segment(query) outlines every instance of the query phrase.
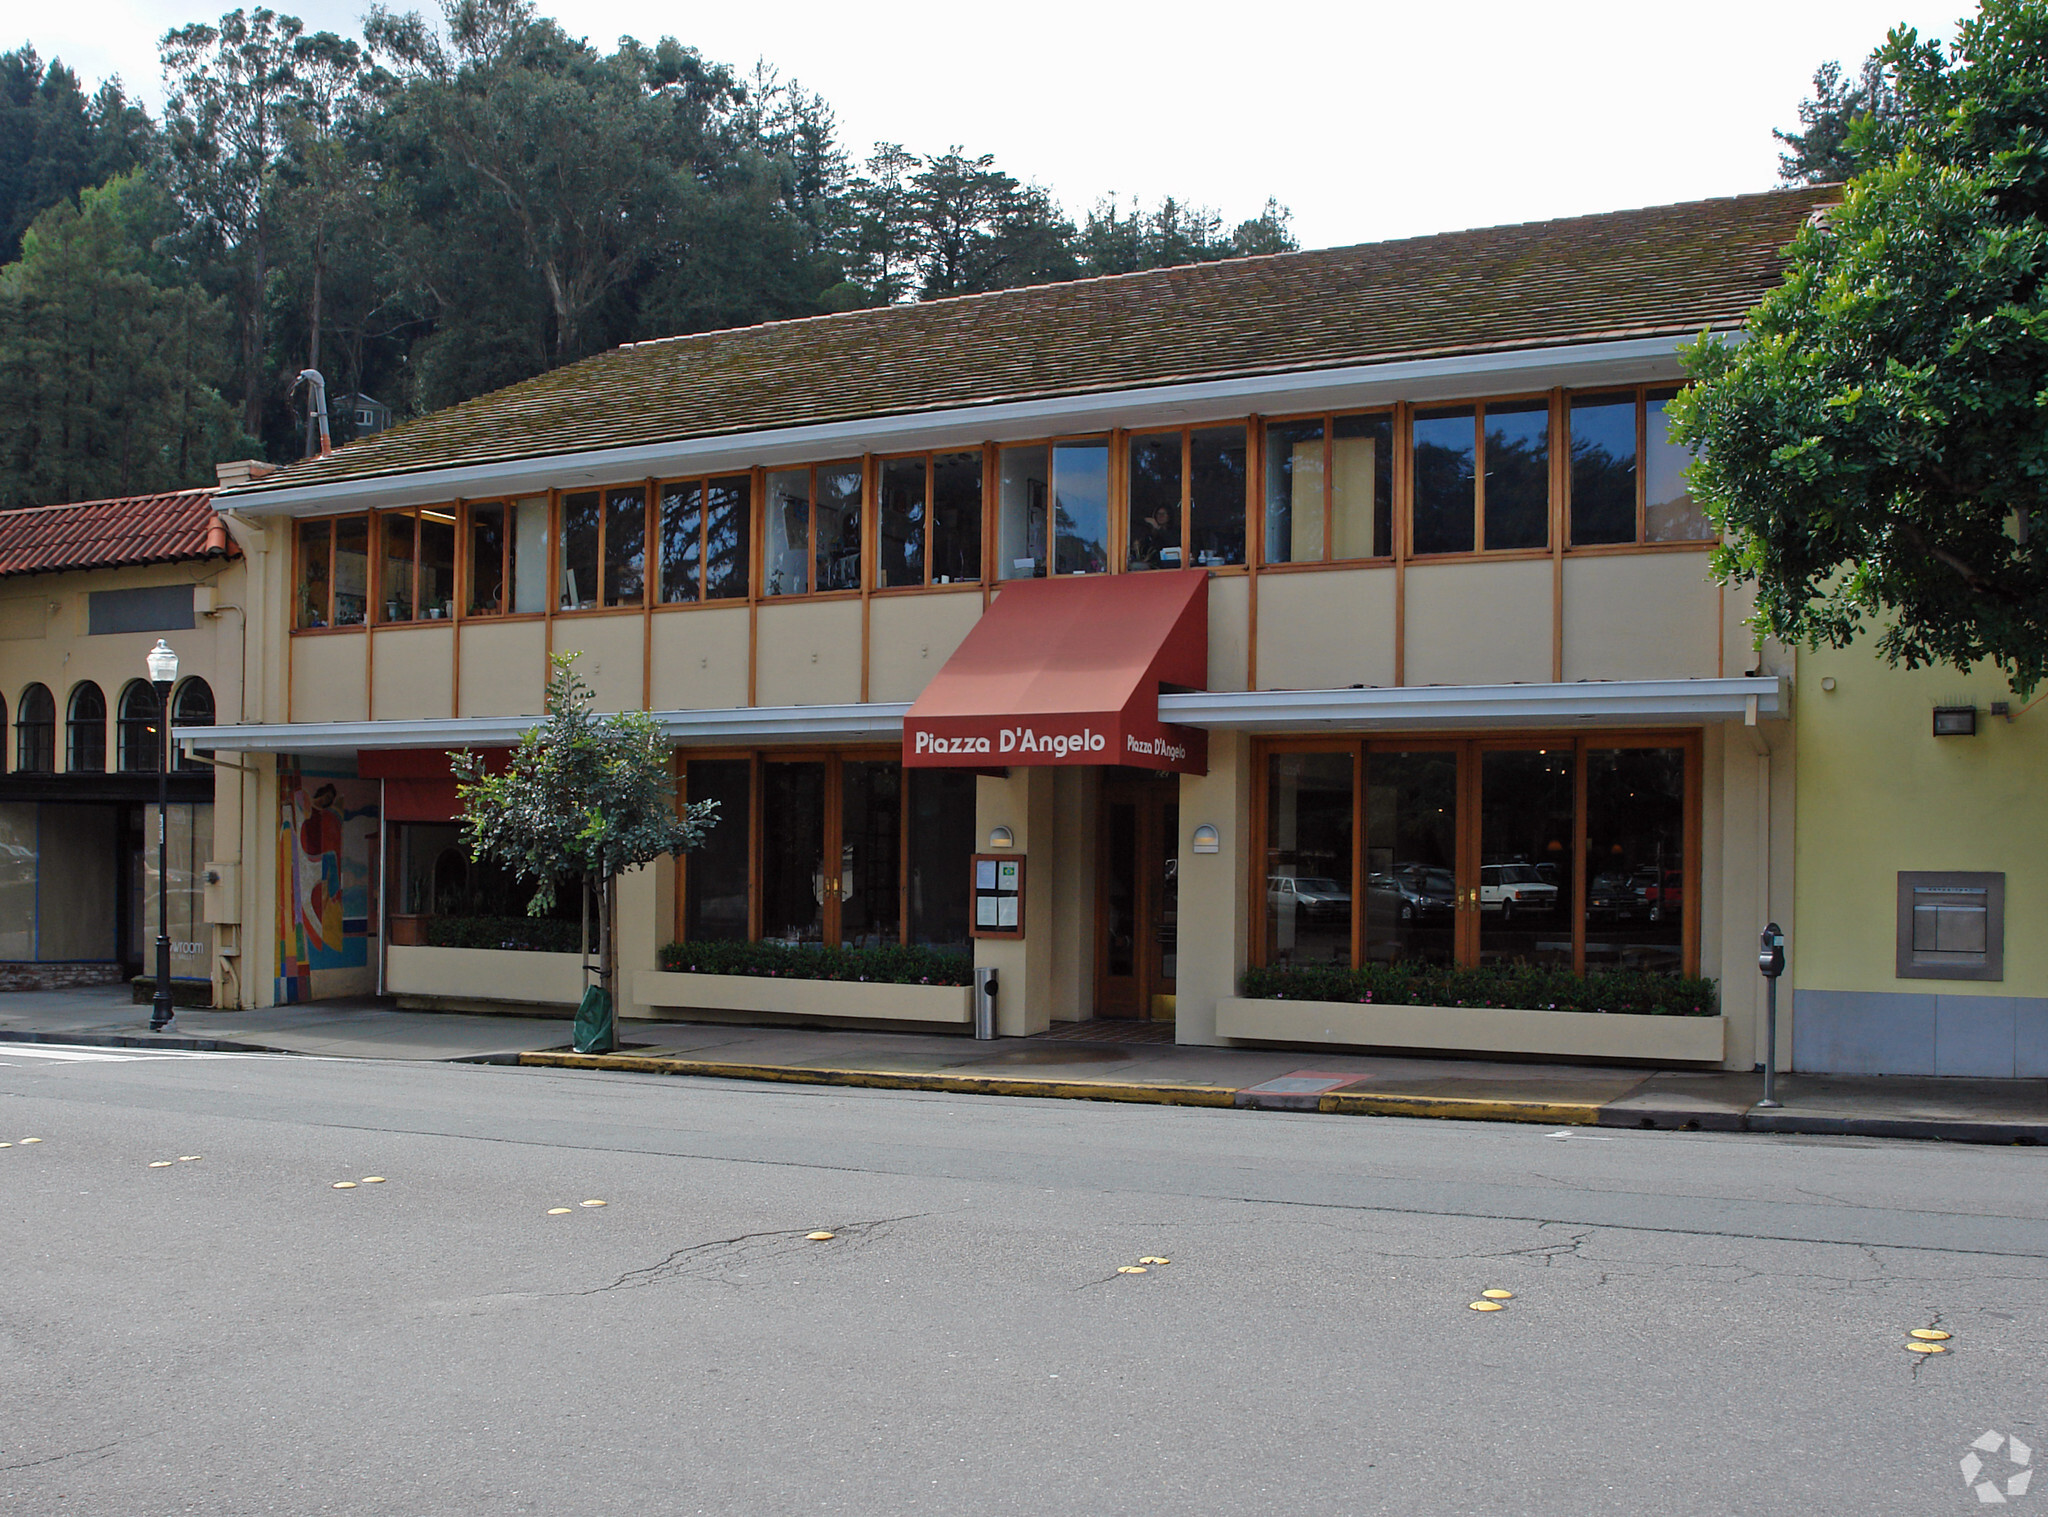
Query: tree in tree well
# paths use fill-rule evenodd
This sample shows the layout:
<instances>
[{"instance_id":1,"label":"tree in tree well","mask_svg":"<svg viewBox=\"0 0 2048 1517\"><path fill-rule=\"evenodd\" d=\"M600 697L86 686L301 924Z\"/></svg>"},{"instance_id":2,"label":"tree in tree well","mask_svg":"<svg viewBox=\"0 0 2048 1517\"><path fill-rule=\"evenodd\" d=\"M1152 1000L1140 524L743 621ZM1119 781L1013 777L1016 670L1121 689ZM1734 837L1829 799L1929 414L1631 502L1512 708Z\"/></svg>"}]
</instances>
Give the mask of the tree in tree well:
<instances>
[{"instance_id":1,"label":"tree in tree well","mask_svg":"<svg viewBox=\"0 0 2048 1517\"><path fill-rule=\"evenodd\" d=\"M1758 585L1757 631L1786 641L1845 646L1871 628L1886 659L1908 666L1993 664L2024 694L2048 672L2048 287L2048 0L1988 0L1947 49L1897 29L1877 54L1901 105L1894 146L1859 126L1850 139L1868 144L1862 169L1791 244L1786 280L1757 306L1740 345L1704 337L1685 354L1692 383L1671 409L1676 438L1699 451L1692 486L1725 537L1714 567L1723 580Z\"/></svg>"},{"instance_id":2,"label":"tree in tree well","mask_svg":"<svg viewBox=\"0 0 2048 1517\"><path fill-rule=\"evenodd\" d=\"M616 984L616 879L628 870L695 848L717 819L715 801L678 806L669 745L645 711L594 715L594 693L574 671L575 654L552 655L544 720L526 731L503 771L492 775L476 753L450 753L471 857L492 860L536 885L527 913L539 917L553 907L559 886L573 880L594 888L598 903L601 982L609 998ZM606 1051L612 1044L609 1006L599 1049L578 1044L580 1051Z\"/></svg>"}]
</instances>

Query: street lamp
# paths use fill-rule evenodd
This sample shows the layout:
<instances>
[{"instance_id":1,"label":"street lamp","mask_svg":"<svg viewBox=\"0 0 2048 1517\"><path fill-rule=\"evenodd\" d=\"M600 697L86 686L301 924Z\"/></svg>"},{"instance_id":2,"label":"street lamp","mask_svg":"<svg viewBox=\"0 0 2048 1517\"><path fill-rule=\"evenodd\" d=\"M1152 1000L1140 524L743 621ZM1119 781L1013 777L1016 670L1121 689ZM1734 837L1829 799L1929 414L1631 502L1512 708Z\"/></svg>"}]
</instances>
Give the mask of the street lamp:
<instances>
[{"instance_id":1,"label":"street lamp","mask_svg":"<svg viewBox=\"0 0 2048 1517\"><path fill-rule=\"evenodd\" d=\"M155 992L150 1023L151 1031L162 1032L172 1020L173 1010L170 981L170 941L168 933L168 864L167 831L168 786L171 758L171 693L177 677L178 658L167 642L160 638L146 657L149 680L159 698L160 732L158 763L159 931L156 942Z\"/></svg>"}]
</instances>

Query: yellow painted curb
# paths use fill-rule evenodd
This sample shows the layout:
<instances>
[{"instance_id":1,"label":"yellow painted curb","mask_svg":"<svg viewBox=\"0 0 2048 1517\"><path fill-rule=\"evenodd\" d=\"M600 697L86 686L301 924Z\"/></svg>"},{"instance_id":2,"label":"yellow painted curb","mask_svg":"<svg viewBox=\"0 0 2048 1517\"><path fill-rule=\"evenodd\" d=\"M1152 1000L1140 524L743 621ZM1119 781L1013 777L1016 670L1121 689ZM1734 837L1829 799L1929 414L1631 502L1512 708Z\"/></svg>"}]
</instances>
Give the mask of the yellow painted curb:
<instances>
[{"instance_id":1,"label":"yellow painted curb","mask_svg":"<svg viewBox=\"0 0 2048 1517\"><path fill-rule=\"evenodd\" d=\"M1490 1121L1509 1121L1563 1125L1598 1125L1601 1103L1477 1098L1441 1098L1355 1092L1341 1092L1322 1095L1317 1110L1326 1114L1416 1117Z\"/></svg>"},{"instance_id":2,"label":"yellow painted curb","mask_svg":"<svg viewBox=\"0 0 2048 1517\"><path fill-rule=\"evenodd\" d=\"M765 1065L614 1055L532 1052L519 1056L522 1066L596 1069L687 1076L891 1089L1231 1108L1235 1089L1117 1082L1034 1080L1016 1078Z\"/></svg>"}]
</instances>

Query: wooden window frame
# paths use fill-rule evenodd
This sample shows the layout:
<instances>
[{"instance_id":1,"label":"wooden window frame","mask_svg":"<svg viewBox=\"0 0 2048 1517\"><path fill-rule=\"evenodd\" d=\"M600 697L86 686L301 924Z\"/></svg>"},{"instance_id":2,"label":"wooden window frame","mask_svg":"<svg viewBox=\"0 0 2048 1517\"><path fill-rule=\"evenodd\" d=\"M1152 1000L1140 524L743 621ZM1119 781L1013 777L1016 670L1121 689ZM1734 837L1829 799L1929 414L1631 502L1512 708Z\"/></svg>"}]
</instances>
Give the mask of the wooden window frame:
<instances>
[{"instance_id":1,"label":"wooden window frame","mask_svg":"<svg viewBox=\"0 0 2048 1517\"><path fill-rule=\"evenodd\" d=\"M1112 463L1112 537L1115 541L1110 573L1158 572L1133 566L1130 561L1132 450L1139 441L1177 435L1180 442L1179 546L1182 557L1180 568L1201 568L1220 575L1247 574L1254 555L1253 516L1264 511L1264 493L1256 466L1260 458L1260 429L1269 423L1265 418L1233 417L1176 426L1144 426L1122 429L1112 434L1116 443ZM1190 561L1192 529L1192 435L1198 431L1214 431L1242 428L1246 463L1244 513L1245 558L1236 564L1198 564ZM1326 432L1326 496L1328 439Z\"/></svg>"},{"instance_id":2,"label":"wooden window frame","mask_svg":"<svg viewBox=\"0 0 2048 1517\"><path fill-rule=\"evenodd\" d=\"M1589 386L1561 391L1561 422L1564 438L1564 465L1558 477L1562 501L1558 514L1564 554L1574 556L1710 551L1721 544L1719 533L1703 538L1654 541L1647 540L1648 435L1647 418L1648 397L1652 392L1684 390L1685 384L1681 379L1632 385ZM1570 451L1571 404L1575 399L1633 394L1636 445L1634 538L1630 542L1576 545L1571 540L1572 517Z\"/></svg>"},{"instance_id":3,"label":"wooden window frame","mask_svg":"<svg viewBox=\"0 0 2048 1517\"><path fill-rule=\"evenodd\" d=\"M743 607L757 601L756 565L759 558L759 509L766 469L744 468L710 474L695 474L660 478L651 482L649 534L651 570L647 578L648 604L653 611L681 611L712 607ZM748 502L745 528L748 564L742 593L714 598L707 597L709 541L709 492L714 481L744 479L748 482ZM697 592L695 599L670 601L661 597L662 510L665 493L680 488L694 488L704 493L698 529Z\"/></svg>"},{"instance_id":4,"label":"wooden window frame","mask_svg":"<svg viewBox=\"0 0 2048 1517\"><path fill-rule=\"evenodd\" d=\"M812 462L758 467L756 473L756 562L759 566L750 570L755 597L762 604L797 601L864 598L872 579L872 544L875 510L871 500L875 487L870 466L876 455L860 454L817 460ZM849 469L860 473L860 562L856 586L826 591L817 587L818 574L817 497L817 473L833 469ZM799 472L807 474L806 524L807 588L801 592L768 593L766 549L770 525L767 504L767 483L773 476Z\"/></svg>"},{"instance_id":5,"label":"wooden window frame","mask_svg":"<svg viewBox=\"0 0 2048 1517\"><path fill-rule=\"evenodd\" d=\"M366 538L375 532L374 519L378 513L357 511L327 516L294 518L292 541L292 575L293 635L361 634L377 623L370 613L375 610L376 588L371 582L375 577L375 555L370 553L365 576L365 616L362 622L343 625L336 621L337 548L339 524L349 521L365 522ZM314 521L325 526L327 539L328 574L325 610L326 624L320 627L304 627L296 624L303 603L301 593L305 573L303 528Z\"/></svg>"},{"instance_id":6,"label":"wooden window frame","mask_svg":"<svg viewBox=\"0 0 2048 1517\"><path fill-rule=\"evenodd\" d=\"M1401 485L1410 450L1407 406L1397 404L1329 412L1264 416L1251 419L1257 438L1257 471L1248 468L1248 484L1259 526L1259 572L1276 571L1286 572L1337 567L1389 565L1399 556L1404 497L1412 496L1412 488L1404 492ZM1334 484L1332 466L1335 423L1343 418L1386 416L1390 424L1389 490L1390 540L1388 553L1341 559L1332 557L1334 538ZM1322 426L1323 555L1315 560L1269 561L1265 556L1265 520L1267 508L1264 483L1269 428L1299 424L1315 422Z\"/></svg>"},{"instance_id":7,"label":"wooden window frame","mask_svg":"<svg viewBox=\"0 0 2048 1517\"><path fill-rule=\"evenodd\" d=\"M1477 965L1481 916L1478 899L1480 855L1480 754L1488 750L1518 750L1534 747L1569 748L1574 755L1573 890L1571 905L1572 972L1585 974L1588 823L1586 761L1589 752L1631 748L1677 748L1683 750L1684 778L1681 823L1685 860L1681 902L1680 975L1697 976L1701 964L1700 921L1703 832L1703 734L1697 729L1631 729L1583 735L1538 729L1481 733L1422 732L1390 737L1274 737L1253 740L1251 839L1248 865L1250 964L1269 964L1265 876L1268 847L1268 793L1271 755L1287 753L1348 753L1353 761L1351 966L1364 963L1366 920L1364 861L1368 852L1366 779L1372 752L1454 751L1458 754L1459 823L1455 842L1457 903L1454 918L1454 965L1466 967Z\"/></svg>"},{"instance_id":8,"label":"wooden window frame","mask_svg":"<svg viewBox=\"0 0 2048 1517\"><path fill-rule=\"evenodd\" d=\"M874 524L868 530L872 549L865 550L873 565L864 564L863 582L873 595L892 595L926 590L955 591L980 588L987 584L995 522L993 511L991 445L978 443L970 446L901 451L870 455L873 466L871 485L872 509L863 508ZM954 579L941 584L933 579L935 516L935 462L936 458L977 456L981 461L981 549L977 579ZM922 581L915 584L881 585L880 551L882 519L882 474L889 463L906 459L923 459L925 466L924 522L926 538Z\"/></svg>"},{"instance_id":9,"label":"wooden window frame","mask_svg":"<svg viewBox=\"0 0 2048 1517\"><path fill-rule=\"evenodd\" d=\"M548 595L550 616L636 615L644 613L652 602L651 584L659 574L658 562L651 575L644 563L649 544L656 542L658 488L654 480L624 481L550 491L550 524L555 540L549 556ZM608 542L610 498L615 493L638 490L641 498L643 562L641 595L637 601L607 604L609 585ZM567 496L593 494L597 497L596 592L592 606L572 607L561 604L567 538L565 513Z\"/></svg>"},{"instance_id":10,"label":"wooden window frame","mask_svg":"<svg viewBox=\"0 0 2048 1517\"><path fill-rule=\"evenodd\" d=\"M1400 465L1408 474L1404 508L1396 513L1405 534L1405 558L1419 565L1483 559L1491 561L1550 558L1557 535L1558 391L1550 390L1481 397L1407 402L1400 407ZM1490 548L1486 543L1486 414L1489 407L1527 406L1540 401L1547 407L1547 447L1545 521L1545 542L1538 547ZM1413 428L1420 411L1450 410L1471 407L1474 432L1473 548L1427 553L1415 548L1413 458ZM1620 393L1625 386L1600 393Z\"/></svg>"}]
</instances>

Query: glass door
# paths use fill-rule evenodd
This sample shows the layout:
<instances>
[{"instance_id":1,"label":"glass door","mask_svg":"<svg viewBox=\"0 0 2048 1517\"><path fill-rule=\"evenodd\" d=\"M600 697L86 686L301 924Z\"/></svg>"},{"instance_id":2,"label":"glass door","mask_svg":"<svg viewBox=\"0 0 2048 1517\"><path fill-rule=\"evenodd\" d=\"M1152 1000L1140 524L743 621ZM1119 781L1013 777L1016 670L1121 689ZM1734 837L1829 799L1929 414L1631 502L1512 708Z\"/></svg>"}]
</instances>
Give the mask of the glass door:
<instances>
[{"instance_id":1,"label":"glass door","mask_svg":"<svg viewBox=\"0 0 2048 1517\"><path fill-rule=\"evenodd\" d=\"M1104 777L1098 832L1096 1016L1117 1019L1173 1019L1177 971L1178 821L1178 781L1110 774Z\"/></svg>"},{"instance_id":2,"label":"glass door","mask_svg":"<svg viewBox=\"0 0 2048 1517\"><path fill-rule=\"evenodd\" d=\"M1477 875L1476 884L1477 963L1484 965L1518 963L1570 970L1574 960L1573 908L1577 858L1575 810L1576 755L1569 744L1537 748L1481 749L1478 754L1479 811Z\"/></svg>"}]
</instances>

